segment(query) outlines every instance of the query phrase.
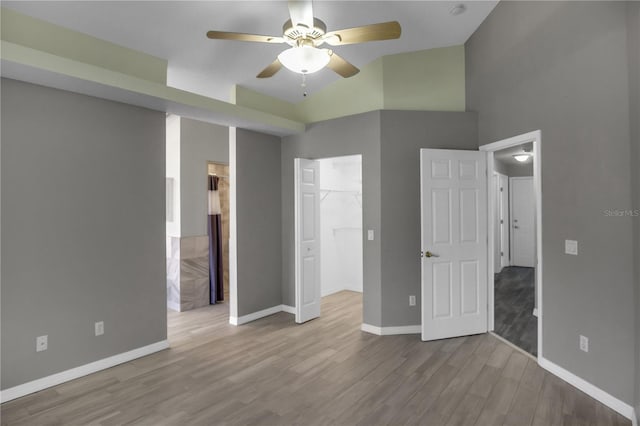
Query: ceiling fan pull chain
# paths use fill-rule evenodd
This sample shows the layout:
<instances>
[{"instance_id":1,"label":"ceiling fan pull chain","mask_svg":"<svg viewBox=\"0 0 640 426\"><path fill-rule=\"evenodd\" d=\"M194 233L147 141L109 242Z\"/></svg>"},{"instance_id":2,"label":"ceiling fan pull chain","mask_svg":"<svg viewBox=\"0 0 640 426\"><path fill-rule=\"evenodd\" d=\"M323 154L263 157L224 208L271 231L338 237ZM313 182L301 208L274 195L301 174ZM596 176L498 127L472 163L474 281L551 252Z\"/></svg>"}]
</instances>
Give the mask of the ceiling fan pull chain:
<instances>
[{"instance_id":1,"label":"ceiling fan pull chain","mask_svg":"<svg viewBox=\"0 0 640 426\"><path fill-rule=\"evenodd\" d=\"M306 85L306 73L302 73L302 81L301 86L303 90L303 97L305 97L307 96Z\"/></svg>"}]
</instances>

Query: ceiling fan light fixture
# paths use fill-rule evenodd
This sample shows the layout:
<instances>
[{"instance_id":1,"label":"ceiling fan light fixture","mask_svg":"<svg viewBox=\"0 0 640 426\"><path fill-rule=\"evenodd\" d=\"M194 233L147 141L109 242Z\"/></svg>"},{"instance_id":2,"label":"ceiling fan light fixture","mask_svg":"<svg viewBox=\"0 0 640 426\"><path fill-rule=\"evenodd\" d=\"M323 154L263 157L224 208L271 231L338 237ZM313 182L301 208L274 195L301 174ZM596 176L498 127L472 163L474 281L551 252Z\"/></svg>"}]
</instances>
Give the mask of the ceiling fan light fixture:
<instances>
[{"instance_id":1,"label":"ceiling fan light fixture","mask_svg":"<svg viewBox=\"0 0 640 426\"><path fill-rule=\"evenodd\" d=\"M319 49L312 46L304 45L290 48L282 52L278 56L278 60L288 69L296 73L303 74L309 74L317 72L326 66L330 60L330 55L328 49Z\"/></svg>"}]
</instances>

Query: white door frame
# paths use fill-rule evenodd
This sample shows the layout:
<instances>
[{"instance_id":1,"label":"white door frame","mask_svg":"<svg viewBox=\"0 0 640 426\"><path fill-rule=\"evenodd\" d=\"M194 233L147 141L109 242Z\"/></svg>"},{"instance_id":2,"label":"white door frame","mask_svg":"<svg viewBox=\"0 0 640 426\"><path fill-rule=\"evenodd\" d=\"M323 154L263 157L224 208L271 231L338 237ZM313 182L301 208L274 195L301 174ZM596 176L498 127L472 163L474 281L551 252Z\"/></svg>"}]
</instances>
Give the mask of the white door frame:
<instances>
[{"instance_id":1,"label":"white door frame","mask_svg":"<svg viewBox=\"0 0 640 426\"><path fill-rule=\"evenodd\" d=\"M543 266L542 249L542 219L541 196L542 189L541 170L541 131L537 130L528 133L480 146L478 150L487 152L487 166L489 171L494 171L494 152L503 149L532 142L533 148L534 174L533 178L536 219L535 217L536 259L535 273L536 281L537 321L537 352L538 360L542 359L543 354L542 335L543 308L542 301L543 282L542 277ZM490 332L494 329L494 240L489 237L488 242L488 323ZM495 207L493 203L489 203L488 226L488 235L493 235L494 231L493 219L495 214ZM495 189L488 178L489 199L493 200Z\"/></svg>"}]
</instances>

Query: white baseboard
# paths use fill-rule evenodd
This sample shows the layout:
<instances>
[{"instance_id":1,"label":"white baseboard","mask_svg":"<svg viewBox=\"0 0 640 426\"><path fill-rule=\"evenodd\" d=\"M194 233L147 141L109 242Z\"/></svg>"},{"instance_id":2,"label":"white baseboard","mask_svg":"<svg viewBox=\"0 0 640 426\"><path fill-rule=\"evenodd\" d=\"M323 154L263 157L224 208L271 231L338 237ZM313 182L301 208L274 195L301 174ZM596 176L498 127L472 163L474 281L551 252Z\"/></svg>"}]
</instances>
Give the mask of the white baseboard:
<instances>
[{"instance_id":1,"label":"white baseboard","mask_svg":"<svg viewBox=\"0 0 640 426\"><path fill-rule=\"evenodd\" d=\"M276 306L242 316L238 317L229 316L229 323L232 325L240 325L257 320L258 319L275 314L279 312L283 312L291 313L295 314L295 308L287 305L276 305Z\"/></svg>"},{"instance_id":2,"label":"white baseboard","mask_svg":"<svg viewBox=\"0 0 640 426\"><path fill-rule=\"evenodd\" d=\"M633 412L633 416L631 420L632 420L632 426L638 426L638 413L634 408Z\"/></svg>"},{"instance_id":3,"label":"white baseboard","mask_svg":"<svg viewBox=\"0 0 640 426\"><path fill-rule=\"evenodd\" d=\"M0 391L0 402L3 403L36 392L106 369L169 348L169 343L167 339L159 342L106 358L61 372Z\"/></svg>"},{"instance_id":4,"label":"white baseboard","mask_svg":"<svg viewBox=\"0 0 640 426\"><path fill-rule=\"evenodd\" d=\"M168 308L174 311L179 312L180 312L181 308L180 305L172 302L167 301L167 308Z\"/></svg>"},{"instance_id":5,"label":"white baseboard","mask_svg":"<svg viewBox=\"0 0 640 426\"><path fill-rule=\"evenodd\" d=\"M634 408L630 405L620 400L601 389L561 367L540 356L538 362L540 366L595 399L627 418L633 420L634 416Z\"/></svg>"},{"instance_id":6,"label":"white baseboard","mask_svg":"<svg viewBox=\"0 0 640 426\"><path fill-rule=\"evenodd\" d=\"M421 334L421 325L402 326L388 327L381 327L370 325L371 324L362 323L361 328L362 331L378 335L390 335L413 334Z\"/></svg>"},{"instance_id":7,"label":"white baseboard","mask_svg":"<svg viewBox=\"0 0 640 426\"><path fill-rule=\"evenodd\" d=\"M295 308L294 306L286 305L282 305L282 311L287 313L295 315Z\"/></svg>"}]
</instances>

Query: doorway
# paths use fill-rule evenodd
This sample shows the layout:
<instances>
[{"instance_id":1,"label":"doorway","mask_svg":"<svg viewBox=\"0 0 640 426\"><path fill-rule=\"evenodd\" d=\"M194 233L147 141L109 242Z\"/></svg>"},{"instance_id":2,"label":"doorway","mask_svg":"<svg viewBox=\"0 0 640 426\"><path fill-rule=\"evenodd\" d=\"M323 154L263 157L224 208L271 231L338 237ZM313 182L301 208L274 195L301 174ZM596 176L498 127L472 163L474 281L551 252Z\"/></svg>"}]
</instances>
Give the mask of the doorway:
<instances>
[{"instance_id":1,"label":"doorway","mask_svg":"<svg viewBox=\"0 0 640 426\"><path fill-rule=\"evenodd\" d=\"M479 147L480 151L420 149L421 209L422 326L422 340L426 341L495 331L496 326L495 273L507 259L496 259L496 239L506 233L496 231L497 182L500 177L494 177L494 154L506 148L518 147L521 152L524 144L530 144L532 150L525 155L534 157L531 163L533 178L528 177L532 187L534 210L532 224L527 225L527 233L533 228L533 262L522 267L529 268L531 282L535 282L533 304L536 309L535 352L537 357L542 357L542 308L541 191L540 130ZM524 225L522 216L515 217L511 209L508 214L510 227ZM509 239L509 267L513 266L513 239ZM533 315L534 309L526 309L527 315Z\"/></svg>"},{"instance_id":2,"label":"doorway","mask_svg":"<svg viewBox=\"0 0 640 426\"><path fill-rule=\"evenodd\" d=\"M493 170L489 170L494 176L493 194L494 254L493 280L494 284L494 333L533 356L537 356L537 325L535 295L535 201L533 179L534 162L533 143L529 142L524 144L512 146L493 152Z\"/></svg>"},{"instance_id":3,"label":"doorway","mask_svg":"<svg viewBox=\"0 0 640 426\"><path fill-rule=\"evenodd\" d=\"M301 323L319 317L321 313L321 306L332 308L342 306L346 300L362 299L363 283L362 178L362 155L353 155L312 160L296 159L296 211L295 216L296 226L296 322Z\"/></svg>"},{"instance_id":4,"label":"doorway","mask_svg":"<svg viewBox=\"0 0 640 426\"><path fill-rule=\"evenodd\" d=\"M489 184L489 230L493 238L489 238L489 268L488 273L489 295L489 330L501 338L537 358L542 357L542 287L541 170L541 131L536 131L482 146L480 150L486 152L489 175L494 176L493 184Z\"/></svg>"},{"instance_id":5,"label":"doorway","mask_svg":"<svg viewBox=\"0 0 640 426\"><path fill-rule=\"evenodd\" d=\"M222 255L223 277L223 298L217 302L229 302L230 293L229 286L229 249L230 227L230 193L229 170L229 165L216 162L208 162L207 167L208 176L216 176L219 178L217 191L219 195L219 204L221 216Z\"/></svg>"}]
</instances>

